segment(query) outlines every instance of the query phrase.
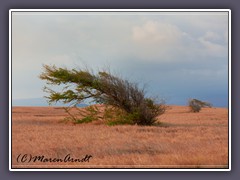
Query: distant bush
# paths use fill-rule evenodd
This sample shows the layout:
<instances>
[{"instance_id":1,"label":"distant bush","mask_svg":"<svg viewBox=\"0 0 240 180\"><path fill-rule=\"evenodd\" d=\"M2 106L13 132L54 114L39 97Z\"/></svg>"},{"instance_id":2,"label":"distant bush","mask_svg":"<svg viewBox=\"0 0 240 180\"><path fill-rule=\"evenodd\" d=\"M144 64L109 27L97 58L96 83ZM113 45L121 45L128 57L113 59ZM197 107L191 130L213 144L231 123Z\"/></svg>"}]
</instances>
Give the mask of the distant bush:
<instances>
[{"instance_id":1,"label":"distant bush","mask_svg":"<svg viewBox=\"0 0 240 180\"><path fill-rule=\"evenodd\" d=\"M163 101L158 105L154 99L145 97L145 91L143 88L139 88L138 84L130 82L127 80L122 79L114 75L108 71L100 71L96 74L89 70L90 69L78 70L74 69L70 70L65 68L57 68L56 66L52 66L44 65L44 72L40 76L41 80L46 80L48 85L62 85L64 86L61 92L56 92L48 87L44 87L44 91L51 94L47 97L50 103L61 101L64 103L71 103L71 106L74 107L78 104L87 99L93 99L93 102L108 105L113 107L118 111L122 113L116 117L120 124L124 123L142 125L152 125L157 121L156 117L164 113L165 111L165 106ZM68 112L71 117L75 122L80 123L85 122L89 122L95 119L96 115L95 110L89 109L90 114L84 118L79 120ZM119 120L120 116L123 119Z\"/></svg>"},{"instance_id":2,"label":"distant bush","mask_svg":"<svg viewBox=\"0 0 240 180\"><path fill-rule=\"evenodd\" d=\"M188 102L188 104L190 108L191 111L194 112L198 112L200 111L202 107L212 107L212 105L210 103L198 100L199 99L190 99Z\"/></svg>"}]
</instances>

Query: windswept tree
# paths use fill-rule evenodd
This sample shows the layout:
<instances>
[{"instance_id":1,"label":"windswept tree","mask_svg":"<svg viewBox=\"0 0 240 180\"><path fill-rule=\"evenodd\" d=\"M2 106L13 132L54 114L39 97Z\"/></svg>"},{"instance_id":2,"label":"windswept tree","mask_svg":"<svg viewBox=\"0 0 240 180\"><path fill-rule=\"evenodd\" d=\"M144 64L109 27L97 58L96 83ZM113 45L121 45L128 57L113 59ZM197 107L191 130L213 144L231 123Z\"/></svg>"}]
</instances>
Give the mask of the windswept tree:
<instances>
[{"instance_id":1,"label":"windswept tree","mask_svg":"<svg viewBox=\"0 0 240 180\"><path fill-rule=\"evenodd\" d=\"M47 96L49 103L61 101L64 103L71 103L72 108L73 107L87 99L91 99L96 103L109 105L119 110L123 111L130 120L130 124L147 125L152 125L157 121L156 117L164 113L165 111L165 107L164 102L160 102L158 105L153 98L149 98L145 97L145 92L144 88L139 88L137 83L133 83L126 80L118 77L114 75L109 71L100 71L96 74L92 71L87 68L77 70L75 69L59 68L55 66L44 65L44 70L40 76L41 80L46 80L48 85L61 85L63 88L61 92L57 92L51 89L49 86L44 88L44 91L50 95Z\"/></svg>"},{"instance_id":2,"label":"windswept tree","mask_svg":"<svg viewBox=\"0 0 240 180\"><path fill-rule=\"evenodd\" d=\"M199 99L190 99L188 102L188 104L190 108L191 111L194 112L199 112L202 108L203 107L212 107L212 105L210 103L198 100Z\"/></svg>"}]
</instances>

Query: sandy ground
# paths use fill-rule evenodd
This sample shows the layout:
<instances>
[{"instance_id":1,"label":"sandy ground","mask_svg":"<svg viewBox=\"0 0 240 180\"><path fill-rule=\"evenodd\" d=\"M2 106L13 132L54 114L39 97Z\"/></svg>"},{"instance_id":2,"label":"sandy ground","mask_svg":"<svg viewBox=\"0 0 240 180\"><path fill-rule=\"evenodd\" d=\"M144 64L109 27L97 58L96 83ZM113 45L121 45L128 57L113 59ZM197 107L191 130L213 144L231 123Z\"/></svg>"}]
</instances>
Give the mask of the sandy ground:
<instances>
[{"instance_id":1,"label":"sandy ground","mask_svg":"<svg viewBox=\"0 0 240 180\"><path fill-rule=\"evenodd\" d=\"M228 109L224 108L203 108L200 113L190 113L188 107L182 106L170 106L164 114L158 117L163 126L155 127L146 127L134 125L129 125L107 126L101 121L92 123L75 125L71 123L66 123L62 122L63 118L67 116L64 110L58 107L13 107L12 112L12 168L228 168Z\"/></svg>"}]
</instances>

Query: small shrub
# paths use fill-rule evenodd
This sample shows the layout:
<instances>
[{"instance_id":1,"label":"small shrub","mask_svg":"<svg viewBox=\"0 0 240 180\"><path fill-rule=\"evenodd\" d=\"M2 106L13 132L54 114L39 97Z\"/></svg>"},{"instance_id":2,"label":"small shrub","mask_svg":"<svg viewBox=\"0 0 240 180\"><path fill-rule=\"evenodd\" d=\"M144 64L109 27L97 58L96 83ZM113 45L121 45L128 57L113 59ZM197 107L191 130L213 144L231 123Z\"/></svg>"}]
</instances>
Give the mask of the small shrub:
<instances>
[{"instance_id":1,"label":"small shrub","mask_svg":"<svg viewBox=\"0 0 240 180\"><path fill-rule=\"evenodd\" d=\"M188 102L188 104L190 108L191 112L200 112L200 111L202 107L212 107L212 105L210 103L198 100L199 99L190 99Z\"/></svg>"}]
</instances>

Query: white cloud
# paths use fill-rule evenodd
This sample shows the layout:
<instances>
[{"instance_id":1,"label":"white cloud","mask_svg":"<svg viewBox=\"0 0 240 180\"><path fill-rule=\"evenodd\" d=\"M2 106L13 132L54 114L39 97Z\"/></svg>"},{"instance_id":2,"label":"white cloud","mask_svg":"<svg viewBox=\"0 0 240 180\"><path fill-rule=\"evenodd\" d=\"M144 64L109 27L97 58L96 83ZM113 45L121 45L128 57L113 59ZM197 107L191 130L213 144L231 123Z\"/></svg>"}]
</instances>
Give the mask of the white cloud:
<instances>
[{"instance_id":1,"label":"white cloud","mask_svg":"<svg viewBox=\"0 0 240 180\"><path fill-rule=\"evenodd\" d=\"M131 50L132 54L136 56L134 57L139 57L139 59L145 59L148 61L172 61L178 52L181 45L181 41L187 36L188 36L185 32L181 31L178 27L173 24L156 21L149 20L138 26L134 26L132 29L132 44L133 48Z\"/></svg>"},{"instance_id":2,"label":"white cloud","mask_svg":"<svg viewBox=\"0 0 240 180\"><path fill-rule=\"evenodd\" d=\"M133 47L131 50L132 54L137 58L151 62L152 61L158 61L177 62L181 61L184 62L195 61L196 59L203 58L207 61L207 56L216 57L227 57L227 44L225 43L226 35L222 32L225 27L217 31L212 23L212 28L208 22L205 23L207 27L202 27L201 31L205 33L199 33L199 35L194 34L194 27L191 32L191 25L196 26L194 22L190 21L190 25L186 26L187 27L178 25L180 20L176 23L172 22L158 21L148 20L144 19L146 20L143 24L136 26L132 27L132 33ZM219 28L220 26L219 17L217 20L217 24ZM214 18L212 16L209 21L212 22ZM195 17L200 20L200 17ZM205 16L203 19L207 20ZM205 24L201 21L200 21L203 25Z\"/></svg>"},{"instance_id":3,"label":"white cloud","mask_svg":"<svg viewBox=\"0 0 240 180\"><path fill-rule=\"evenodd\" d=\"M156 22L158 21L149 21L147 22L141 26L135 26L132 30L132 32L133 40L137 42L138 43L143 43L149 45L162 45L162 46L175 44L182 36L184 34L178 28L178 27L171 24Z\"/></svg>"},{"instance_id":4,"label":"white cloud","mask_svg":"<svg viewBox=\"0 0 240 180\"><path fill-rule=\"evenodd\" d=\"M209 31L205 33L204 36L203 36L198 39L201 44L202 44L205 49L201 50L204 52L208 54L209 55L217 57L226 57L227 55L227 46L225 42L224 35L224 33L221 37L219 34ZM224 42L224 44L222 43L220 42Z\"/></svg>"},{"instance_id":5,"label":"white cloud","mask_svg":"<svg viewBox=\"0 0 240 180\"><path fill-rule=\"evenodd\" d=\"M220 35L216 33L211 31L207 31L203 37L204 40L209 41L217 41L221 39Z\"/></svg>"}]
</instances>

